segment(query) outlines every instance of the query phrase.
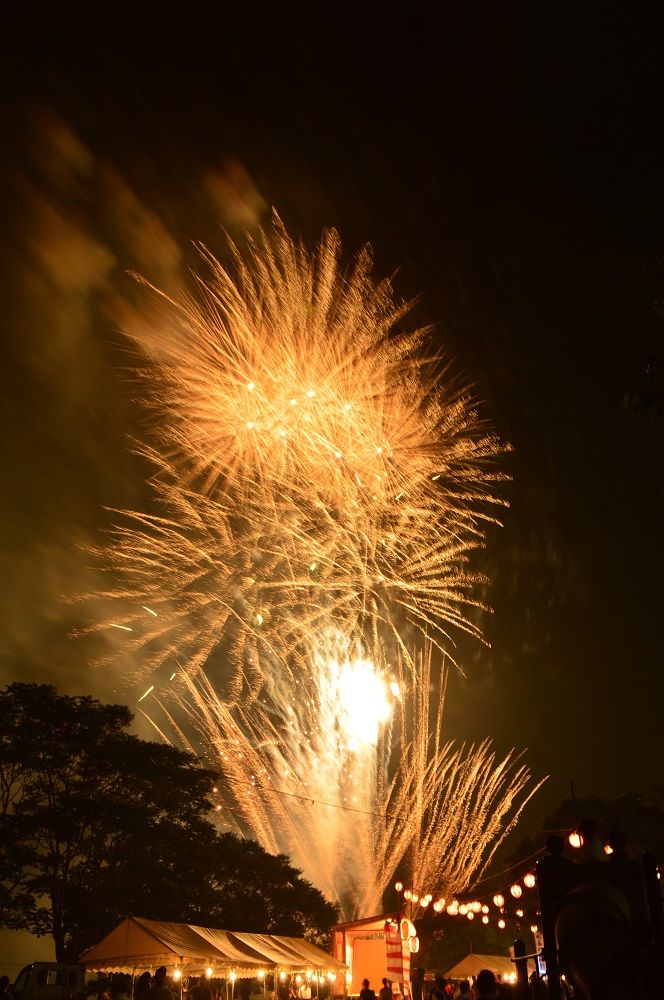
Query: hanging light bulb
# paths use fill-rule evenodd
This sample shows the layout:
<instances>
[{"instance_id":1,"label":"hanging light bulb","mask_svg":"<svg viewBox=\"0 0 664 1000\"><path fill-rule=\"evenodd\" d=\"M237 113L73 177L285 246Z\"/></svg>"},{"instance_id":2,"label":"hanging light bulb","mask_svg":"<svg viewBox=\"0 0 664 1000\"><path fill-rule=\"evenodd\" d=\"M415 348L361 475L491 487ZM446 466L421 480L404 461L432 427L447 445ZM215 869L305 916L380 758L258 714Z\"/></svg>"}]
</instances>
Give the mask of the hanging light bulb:
<instances>
[{"instance_id":1,"label":"hanging light bulb","mask_svg":"<svg viewBox=\"0 0 664 1000\"><path fill-rule=\"evenodd\" d=\"M461 903L458 908L461 915L466 915L469 910L468 904L464 903Z\"/></svg>"},{"instance_id":2,"label":"hanging light bulb","mask_svg":"<svg viewBox=\"0 0 664 1000\"><path fill-rule=\"evenodd\" d=\"M517 909L515 912L516 916L519 918L523 918L524 914L524 911L521 909Z\"/></svg>"},{"instance_id":3,"label":"hanging light bulb","mask_svg":"<svg viewBox=\"0 0 664 1000\"><path fill-rule=\"evenodd\" d=\"M484 924L488 924L489 922L489 917L485 915L483 916L482 917L482 923Z\"/></svg>"},{"instance_id":4,"label":"hanging light bulb","mask_svg":"<svg viewBox=\"0 0 664 1000\"><path fill-rule=\"evenodd\" d=\"M510 892L513 897L517 899L521 897L523 891L521 885L515 882L510 888Z\"/></svg>"},{"instance_id":5,"label":"hanging light bulb","mask_svg":"<svg viewBox=\"0 0 664 1000\"><path fill-rule=\"evenodd\" d=\"M536 924L532 924L530 927L531 932L535 935L538 931L538 925Z\"/></svg>"},{"instance_id":6,"label":"hanging light bulb","mask_svg":"<svg viewBox=\"0 0 664 1000\"><path fill-rule=\"evenodd\" d=\"M483 906L482 904L481 910L483 914L488 914L489 912L489 906L485 904Z\"/></svg>"},{"instance_id":7,"label":"hanging light bulb","mask_svg":"<svg viewBox=\"0 0 664 1000\"><path fill-rule=\"evenodd\" d=\"M534 873L528 873L524 876L523 881L524 885L528 888L533 888L536 883L536 879Z\"/></svg>"},{"instance_id":8,"label":"hanging light bulb","mask_svg":"<svg viewBox=\"0 0 664 1000\"><path fill-rule=\"evenodd\" d=\"M407 900L411 900L412 896L412 892L410 889L406 889L403 894L405 899Z\"/></svg>"},{"instance_id":9,"label":"hanging light bulb","mask_svg":"<svg viewBox=\"0 0 664 1000\"><path fill-rule=\"evenodd\" d=\"M478 913L482 910L482 905L480 901L473 901L470 905L470 907L474 913Z\"/></svg>"},{"instance_id":10,"label":"hanging light bulb","mask_svg":"<svg viewBox=\"0 0 664 1000\"><path fill-rule=\"evenodd\" d=\"M474 912L472 910L468 910L467 914L466 915L468 920L473 920L475 916Z\"/></svg>"},{"instance_id":11,"label":"hanging light bulb","mask_svg":"<svg viewBox=\"0 0 664 1000\"><path fill-rule=\"evenodd\" d=\"M394 886L395 890L399 893L403 890L403 884L401 881L397 881Z\"/></svg>"},{"instance_id":12,"label":"hanging light bulb","mask_svg":"<svg viewBox=\"0 0 664 1000\"><path fill-rule=\"evenodd\" d=\"M505 902L504 897L502 894L499 893L493 896L493 902L496 907L501 908L503 907Z\"/></svg>"},{"instance_id":13,"label":"hanging light bulb","mask_svg":"<svg viewBox=\"0 0 664 1000\"><path fill-rule=\"evenodd\" d=\"M506 925L505 922L505 920L501 918L498 922L498 926L500 929L504 929Z\"/></svg>"},{"instance_id":14,"label":"hanging light bulb","mask_svg":"<svg viewBox=\"0 0 664 1000\"><path fill-rule=\"evenodd\" d=\"M576 849L580 848L583 844L583 840L581 836L577 831L573 831L569 836L568 841L571 846Z\"/></svg>"}]
</instances>

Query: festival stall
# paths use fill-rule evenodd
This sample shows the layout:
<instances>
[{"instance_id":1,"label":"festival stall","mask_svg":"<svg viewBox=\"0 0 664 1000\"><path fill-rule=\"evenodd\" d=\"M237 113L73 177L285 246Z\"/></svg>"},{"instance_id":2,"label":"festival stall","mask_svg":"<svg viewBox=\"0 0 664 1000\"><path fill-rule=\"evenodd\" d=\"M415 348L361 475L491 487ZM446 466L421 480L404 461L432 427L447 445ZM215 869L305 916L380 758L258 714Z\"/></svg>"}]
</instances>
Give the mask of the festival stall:
<instances>
[{"instance_id":1,"label":"festival stall","mask_svg":"<svg viewBox=\"0 0 664 1000\"><path fill-rule=\"evenodd\" d=\"M242 976L263 978L267 972L292 974L297 973L334 980L339 972L345 972L345 964L302 938L277 935L235 932L192 925L128 917L96 945L83 954L80 961L88 971L132 973L164 965L176 979L184 975L204 975L234 979Z\"/></svg>"},{"instance_id":2,"label":"festival stall","mask_svg":"<svg viewBox=\"0 0 664 1000\"><path fill-rule=\"evenodd\" d=\"M413 924L407 919L398 920L398 914L384 914L377 916L336 925L332 929L332 953L339 963L348 967L347 981L349 994L359 995L364 977L368 978L376 991L383 977L402 987L405 996L410 996L410 969L411 953L416 951L419 945Z\"/></svg>"}]
</instances>

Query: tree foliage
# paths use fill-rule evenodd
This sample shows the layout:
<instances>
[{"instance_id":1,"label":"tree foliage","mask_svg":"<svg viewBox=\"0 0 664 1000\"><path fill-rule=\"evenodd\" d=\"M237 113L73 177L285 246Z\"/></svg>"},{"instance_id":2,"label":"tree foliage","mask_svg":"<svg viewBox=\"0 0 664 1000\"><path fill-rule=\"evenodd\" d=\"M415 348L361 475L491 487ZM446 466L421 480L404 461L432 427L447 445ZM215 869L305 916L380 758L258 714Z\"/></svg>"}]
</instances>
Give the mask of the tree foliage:
<instances>
[{"instance_id":1,"label":"tree foliage","mask_svg":"<svg viewBox=\"0 0 664 1000\"><path fill-rule=\"evenodd\" d=\"M336 909L281 856L273 857L253 842L218 833L210 820L211 803L208 797L216 777L194 757L165 744L142 741L127 732L132 716L125 706L101 704L89 696L63 697L52 686L14 683L0 693L0 925L53 936L58 960L74 960L129 913L160 919L320 937L336 918Z\"/></svg>"}]
</instances>

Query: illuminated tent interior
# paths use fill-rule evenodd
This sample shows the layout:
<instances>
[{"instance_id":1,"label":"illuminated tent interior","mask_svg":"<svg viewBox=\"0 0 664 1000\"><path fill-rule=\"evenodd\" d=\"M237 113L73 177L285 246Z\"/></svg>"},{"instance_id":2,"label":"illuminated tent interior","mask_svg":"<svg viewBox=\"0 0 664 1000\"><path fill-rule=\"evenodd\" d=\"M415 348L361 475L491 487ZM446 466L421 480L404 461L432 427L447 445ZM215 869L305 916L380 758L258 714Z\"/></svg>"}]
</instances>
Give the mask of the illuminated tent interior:
<instances>
[{"instance_id":1,"label":"illuminated tent interior","mask_svg":"<svg viewBox=\"0 0 664 1000\"><path fill-rule=\"evenodd\" d=\"M227 971L234 970L240 974L255 976L268 971L304 972L308 970L338 972L346 968L343 964L321 949L301 938L267 934L235 932L198 926L128 917L102 940L79 959L88 971L128 972L165 966L170 972L177 968L184 974L200 974L210 967L213 975L223 977Z\"/></svg>"}]
</instances>

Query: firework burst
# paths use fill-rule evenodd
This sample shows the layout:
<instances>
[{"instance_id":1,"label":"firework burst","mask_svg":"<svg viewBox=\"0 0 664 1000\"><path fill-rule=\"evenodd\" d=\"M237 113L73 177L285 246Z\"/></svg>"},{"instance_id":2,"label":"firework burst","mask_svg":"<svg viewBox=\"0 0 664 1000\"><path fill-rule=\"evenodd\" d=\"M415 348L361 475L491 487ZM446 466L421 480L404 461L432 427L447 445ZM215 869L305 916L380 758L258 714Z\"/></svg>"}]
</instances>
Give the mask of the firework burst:
<instances>
[{"instance_id":1,"label":"firework burst","mask_svg":"<svg viewBox=\"0 0 664 1000\"><path fill-rule=\"evenodd\" d=\"M114 581L105 594L124 611L114 622L148 675L165 666L177 681L161 704L160 734L206 755L222 774L219 808L231 824L272 851L286 851L314 882L342 904L347 914L371 912L400 865L444 893L459 891L484 867L525 803L529 773L512 753L498 763L488 743L460 749L442 739L442 705L430 706L432 647L454 664L454 631L481 635L471 612L478 604L469 560L495 515L498 458L505 449L479 418L470 394L456 386L442 362L426 351L427 332L402 332L408 306L395 301L389 282L372 282L370 253L363 249L348 273L341 272L338 236L329 231L313 256L294 243L276 219L273 234L249 245L245 258L232 246L233 273L203 250L207 271L194 293L170 297L153 288L170 320L158 337L146 326L134 339L152 360L142 369L153 419L153 443L141 451L151 464L158 513L124 512L103 557Z\"/></svg>"},{"instance_id":2,"label":"firework burst","mask_svg":"<svg viewBox=\"0 0 664 1000\"><path fill-rule=\"evenodd\" d=\"M459 391L438 359L425 356L426 331L399 332L407 307L394 302L389 282L371 283L369 251L362 251L349 274L340 271L338 236L328 232L313 257L295 245L276 221L274 240L251 246L247 264L236 253L234 277L207 253L208 277L199 279L199 297L162 298L174 316L169 335L158 340L143 330L137 340L156 360L149 370L157 447L143 450L155 469L155 485L161 501L160 516L132 515L114 535L109 561L124 581L111 592L136 608L148 603L159 614L147 627L135 620L134 642L148 650L145 669L152 670L172 654L180 654L196 673L219 643L238 673L253 674L265 658L289 670L307 660L311 637L321 626L338 628L353 643L363 643L372 659L412 646L414 634L426 636L453 658L451 627L481 634L468 610L478 603L472 594L479 577L468 571L469 554L481 545L496 502L497 458L504 449L479 419L468 392Z\"/></svg>"}]
</instances>

